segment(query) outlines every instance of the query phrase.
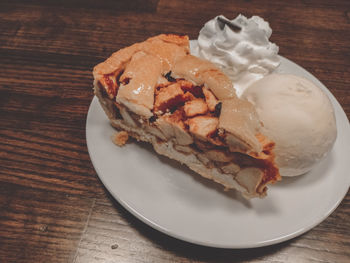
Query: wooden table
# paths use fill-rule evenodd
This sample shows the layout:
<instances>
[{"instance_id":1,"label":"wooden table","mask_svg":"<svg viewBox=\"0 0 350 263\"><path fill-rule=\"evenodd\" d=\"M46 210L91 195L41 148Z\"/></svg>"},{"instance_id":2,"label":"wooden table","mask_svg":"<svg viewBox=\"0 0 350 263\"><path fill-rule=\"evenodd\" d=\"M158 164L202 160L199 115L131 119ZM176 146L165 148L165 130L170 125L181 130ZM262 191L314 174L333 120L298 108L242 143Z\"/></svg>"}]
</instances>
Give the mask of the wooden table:
<instances>
[{"instance_id":1,"label":"wooden table","mask_svg":"<svg viewBox=\"0 0 350 263\"><path fill-rule=\"evenodd\" d=\"M100 181L91 163L85 142L85 125L88 108L92 98L92 67L118 49L160 33L188 34L194 40L205 22L219 14L232 18L241 13L247 16L258 15L269 21L273 31L271 40L280 46L280 54L300 64L323 82L339 101L349 118L350 110L350 2L310 0L298 1L210 1L102 0L51 1L37 0L26 1L14 0L1 0L0 5L0 207L0 262L212 262L350 262L350 196L349 192L334 213L318 226L300 237L274 246L254 249L230 250L202 247L171 238L149 227L130 214L110 196Z\"/></svg>"}]
</instances>

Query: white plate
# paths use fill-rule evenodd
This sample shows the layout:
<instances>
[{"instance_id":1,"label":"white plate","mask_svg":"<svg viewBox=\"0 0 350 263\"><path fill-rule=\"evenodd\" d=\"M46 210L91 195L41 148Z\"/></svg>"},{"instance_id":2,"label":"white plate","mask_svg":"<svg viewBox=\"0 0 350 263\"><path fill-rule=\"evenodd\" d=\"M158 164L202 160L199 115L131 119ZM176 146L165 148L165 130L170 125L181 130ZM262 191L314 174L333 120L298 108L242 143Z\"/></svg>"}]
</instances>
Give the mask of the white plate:
<instances>
[{"instance_id":1,"label":"white plate","mask_svg":"<svg viewBox=\"0 0 350 263\"><path fill-rule=\"evenodd\" d=\"M178 163L156 154L149 145L133 142L123 147L117 147L112 142L110 137L116 132L110 125L96 97L92 101L87 118L86 131L87 145L92 162L102 182L117 201L135 216L147 224L160 231L176 238L201 245L224 248L249 248L269 245L281 242L297 236L314 227L326 218L339 204L347 192L350 184L349 170L350 128L349 122L340 105L326 87L308 72L293 62L281 57L281 64L277 72L290 73L306 77L320 86L330 98L335 110L338 133L338 137L333 149L326 159L310 172L302 176L294 178L284 178L283 181L269 187L268 196L263 199L245 200L233 191L224 192L221 186L211 182L194 173Z\"/></svg>"}]
</instances>

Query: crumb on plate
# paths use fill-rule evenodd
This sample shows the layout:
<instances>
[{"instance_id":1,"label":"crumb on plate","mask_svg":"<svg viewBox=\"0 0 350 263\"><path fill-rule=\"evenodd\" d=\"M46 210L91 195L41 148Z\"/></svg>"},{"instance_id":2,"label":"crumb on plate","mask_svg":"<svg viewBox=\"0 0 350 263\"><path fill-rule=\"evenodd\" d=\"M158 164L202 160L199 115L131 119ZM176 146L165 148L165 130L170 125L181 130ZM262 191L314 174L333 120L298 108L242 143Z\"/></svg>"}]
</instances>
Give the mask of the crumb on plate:
<instances>
[{"instance_id":1,"label":"crumb on plate","mask_svg":"<svg viewBox=\"0 0 350 263\"><path fill-rule=\"evenodd\" d=\"M127 132L125 131L121 131L116 133L112 136L112 140L116 145L120 146L124 146L128 140L129 137Z\"/></svg>"}]
</instances>

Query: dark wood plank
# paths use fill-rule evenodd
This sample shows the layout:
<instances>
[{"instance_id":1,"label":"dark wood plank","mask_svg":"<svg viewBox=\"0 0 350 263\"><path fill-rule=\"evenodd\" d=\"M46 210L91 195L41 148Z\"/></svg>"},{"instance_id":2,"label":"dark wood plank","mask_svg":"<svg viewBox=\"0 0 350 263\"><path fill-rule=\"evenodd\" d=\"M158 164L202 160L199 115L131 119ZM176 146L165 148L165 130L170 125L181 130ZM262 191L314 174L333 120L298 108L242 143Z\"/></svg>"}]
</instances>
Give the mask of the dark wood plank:
<instances>
[{"instance_id":1,"label":"dark wood plank","mask_svg":"<svg viewBox=\"0 0 350 263\"><path fill-rule=\"evenodd\" d=\"M69 262L74 259L76 251L75 249L79 242L83 231L88 220L90 210L94 203L94 199L75 196L55 191L40 190L36 188L14 184L1 182L0 187L0 262L16 263L21 262Z\"/></svg>"},{"instance_id":2,"label":"dark wood plank","mask_svg":"<svg viewBox=\"0 0 350 263\"><path fill-rule=\"evenodd\" d=\"M109 196L96 175L88 154L85 139L85 124L87 113L92 97L92 68L116 50L160 33L188 34L191 39L196 39L199 31L205 22L219 14L232 18L241 13L247 16L258 15L268 20L273 30L271 40L280 46L280 54L294 61L308 70L324 83L338 100L350 118L350 1L303 0L293 1L241 0L237 1L213 0L201 1L129 0L125 1L103 0L46 1L42 0L2 0L0 6L0 262L247 262L350 262L350 192L335 212L317 227L300 237L284 243L264 248L244 250L226 250L201 247L171 238L152 229L132 216Z\"/></svg>"}]
</instances>

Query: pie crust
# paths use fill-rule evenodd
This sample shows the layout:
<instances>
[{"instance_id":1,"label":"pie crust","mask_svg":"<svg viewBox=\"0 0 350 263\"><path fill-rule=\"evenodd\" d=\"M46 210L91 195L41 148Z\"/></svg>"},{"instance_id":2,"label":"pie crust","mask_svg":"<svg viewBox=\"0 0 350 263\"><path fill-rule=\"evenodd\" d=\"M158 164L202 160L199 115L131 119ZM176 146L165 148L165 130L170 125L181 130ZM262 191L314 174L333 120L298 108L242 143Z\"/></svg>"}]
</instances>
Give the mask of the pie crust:
<instances>
[{"instance_id":1,"label":"pie crust","mask_svg":"<svg viewBox=\"0 0 350 263\"><path fill-rule=\"evenodd\" d=\"M105 61L97 65L93 70L94 82L94 91L100 102L112 125L116 128L139 140L151 143L156 152L178 161L204 177L221 184L227 189L235 189L241 192L246 198L266 196L267 184L280 180L279 171L274 161L275 157L273 152L274 144L260 132L261 123L252 104L237 97L232 83L228 77L210 62L191 55L189 51L189 40L187 36L169 35L162 34L125 48L114 53Z\"/></svg>"}]
</instances>

